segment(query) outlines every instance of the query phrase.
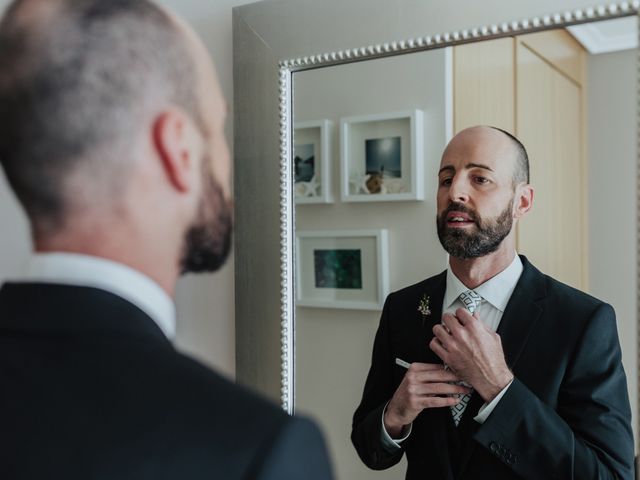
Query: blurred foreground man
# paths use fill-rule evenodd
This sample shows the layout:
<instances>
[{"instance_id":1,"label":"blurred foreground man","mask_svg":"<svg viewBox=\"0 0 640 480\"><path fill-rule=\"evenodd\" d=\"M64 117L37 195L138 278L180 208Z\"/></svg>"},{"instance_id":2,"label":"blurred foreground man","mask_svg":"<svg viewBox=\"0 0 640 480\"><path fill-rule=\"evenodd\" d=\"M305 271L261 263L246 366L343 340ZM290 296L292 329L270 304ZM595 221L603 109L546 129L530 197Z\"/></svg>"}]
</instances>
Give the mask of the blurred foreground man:
<instances>
[{"instance_id":1,"label":"blurred foreground man","mask_svg":"<svg viewBox=\"0 0 640 480\"><path fill-rule=\"evenodd\" d=\"M295 419L176 351L171 343L175 328L173 296L179 273L217 270L229 252L232 217L229 155L223 131L226 109L213 67L202 44L184 23L146 0L18 0L10 6L0 26L0 158L9 183L29 216L36 253L27 276L1 286L0 301L0 478L5 479L327 479L331 477L323 441L316 427L306 420Z\"/></svg>"},{"instance_id":2,"label":"blurred foreground man","mask_svg":"<svg viewBox=\"0 0 640 480\"><path fill-rule=\"evenodd\" d=\"M450 256L447 271L388 296L375 340L371 366L360 405L354 415L352 440L363 462L372 469L385 469L399 462L406 451L408 462L406 479L453 480L553 479L576 480L633 479L634 448L626 379L622 364L614 312L611 306L542 274L525 257L516 255L516 223L532 208L533 190L529 183L529 165L525 147L509 133L491 127L475 127L460 132L447 146L440 165L437 201L437 230L441 243Z\"/></svg>"}]
</instances>

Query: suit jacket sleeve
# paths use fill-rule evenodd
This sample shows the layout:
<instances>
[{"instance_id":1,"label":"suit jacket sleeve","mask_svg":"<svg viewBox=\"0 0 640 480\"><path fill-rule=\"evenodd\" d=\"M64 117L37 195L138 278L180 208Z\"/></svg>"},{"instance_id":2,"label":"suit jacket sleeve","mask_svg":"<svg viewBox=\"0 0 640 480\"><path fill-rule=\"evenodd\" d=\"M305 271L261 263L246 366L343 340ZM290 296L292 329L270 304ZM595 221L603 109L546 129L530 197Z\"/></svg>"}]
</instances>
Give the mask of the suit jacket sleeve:
<instances>
[{"instance_id":1,"label":"suit jacket sleeve","mask_svg":"<svg viewBox=\"0 0 640 480\"><path fill-rule=\"evenodd\" d=\"M384 306L379 327L375 336L371 366L367 377L361 402L354 414L351 438L358 454L363 462L370 468L378 470L389 468L400 461L404 452L403 447L392 452L387 450L382 443L381 419L385 405L393 395L395 391L392 376L392 367L394 363L389 343L389 327L390 305L393 294L387 298Z\"/></svg>"},{"instance_id":2,"label":"suit jacket sleeve","mask_svg":"<svg viewBox=\"0 0 640 480\"><path fill-rule=\"evenodd\" d=\"M272 443L264 458L260 460L260 465L256 475L251 475L251 480L298 480L303 478L307 480L332 480L333 478L328 455L322 435L315 424L305 418L289 417Z\"/></svg>"},{"instance_id":3,"label":"suit jacket sleeve","mask_svg":"<svg viewBox=\"0 0 640 480\"><path fill-rule=\"evenodd\" d=\"M601 304L592 314L570 359L559 393L555 409L544 403L521 382L516 378L491 415L475 434L475 439L525 479L633 479L633 437L630 425L631 414L613 310L609 305Z\"/></svg>"}]
</instances>

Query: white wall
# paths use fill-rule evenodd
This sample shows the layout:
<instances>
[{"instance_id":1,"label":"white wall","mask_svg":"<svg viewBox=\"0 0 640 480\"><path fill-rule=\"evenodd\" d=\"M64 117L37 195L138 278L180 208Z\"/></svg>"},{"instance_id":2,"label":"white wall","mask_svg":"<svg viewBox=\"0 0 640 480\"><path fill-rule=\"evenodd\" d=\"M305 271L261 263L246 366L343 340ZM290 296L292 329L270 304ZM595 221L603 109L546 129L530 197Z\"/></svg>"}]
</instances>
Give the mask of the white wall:
<instances>
[{"instance_id":1,"label":"white wall","mask_svg":"<svg viewBox=\"0 0 640 480\"><path fill-rule=\"evenodd\" d=\"M638 401L636 283L636 151L636 105L636 50L628 51L590 56L588 62L587 95L589 175L589 246L590 290L593 295L612 304L616 310L618 327L634 416L634 428L637 438L637 405Z\"/></svg>"},{"instance_id":2,"label":"white wall","mask_svg":"<svg viewBox=\"0 0 640 480\"><path fill-rule=\"evenodd\" d=\"M177 293L177 310L178 314L177 343L183 350L188 351L225 374L233 376L235 372L234 284L233 277L233 258L230 258L223 270L214 275L189 276L179 281ZM224 95L231 105L233 97L232 59L232 7L252 2L248 0L217 0L213 2L198 0L161 0L157 3L171 9L189 22L203 39L215 62ZM25 217L7 186L3 175L0 176L0 282L21 272L28 258L31 246ZM231 115L227 122L228 141L231 147L233 118ZM0 12L9 4L9 0L0 0Z\"/></svg>"}]
</instances>

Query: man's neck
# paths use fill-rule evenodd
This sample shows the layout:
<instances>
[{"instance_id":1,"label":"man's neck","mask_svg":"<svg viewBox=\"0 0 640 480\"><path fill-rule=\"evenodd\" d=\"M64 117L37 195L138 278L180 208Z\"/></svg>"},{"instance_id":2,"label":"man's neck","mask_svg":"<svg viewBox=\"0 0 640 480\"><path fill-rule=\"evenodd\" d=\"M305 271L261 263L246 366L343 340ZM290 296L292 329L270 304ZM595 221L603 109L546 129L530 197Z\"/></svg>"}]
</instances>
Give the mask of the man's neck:
<instances>
[{"instance_id":1,"label":"man's neck","mask_svg":"<svg viewBox=\"0 0 640 480\"><path fill-rule=\"evenodd\" d=\"M177 262L174 268L168 268L165 262L156 260L163 257L153 250L152 243L148 249L137 248L130 242L111 242L112 238L106 235L101 238L97 238L92 241L77 241L78 239L71 240L59 237L42 240L34 239L35 253L51 253L55 252L66 253L73 253L92 256L109 260L125 265L145 275L157 283L172 299L175 295L175 287L179 273Z\"/></svg>"},{"instance_id":2,"label":"man's neck","mask_svg":"<svg viewBox=\"0 0 640 480\"><path fill-rule=\"evenodd\" d=\"M451 269L454 274L467 288L472 289L476 288L506 269L513 261L515 257L515 248L511 245L501 245L498 250L490 254L481 257L468 259L462 259L451 256L449 260Z\"/></svg>"}]
</instances>

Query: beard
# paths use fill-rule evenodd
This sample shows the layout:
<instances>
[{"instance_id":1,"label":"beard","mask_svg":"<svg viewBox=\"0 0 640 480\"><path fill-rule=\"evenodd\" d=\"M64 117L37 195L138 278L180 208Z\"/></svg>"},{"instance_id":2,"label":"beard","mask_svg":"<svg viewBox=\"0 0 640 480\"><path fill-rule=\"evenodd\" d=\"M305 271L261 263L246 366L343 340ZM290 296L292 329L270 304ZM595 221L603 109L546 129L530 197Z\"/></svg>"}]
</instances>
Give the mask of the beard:
<instances>
[{"instance_id":1,"label":"beard","mask_svg":"<svg viewBox=\"0 0 640 480\"><path fill-rule=\"evenodd\" d=\"M486 220L469 208L459 203L451 203L437 218L437 229L438 237L443 247L451 256L461 259L468 259L481 257L496 251L502 242L511 232L513 221L512 213L514 198L512 198L507 206L498 216ZM475 231L468 232L459 228L451 228L447 223L447 214L452 211L467 213L476 226Z\"/></svg>"},{"instance_id":2,"label":"beard","mask_svg":"<svg viewBox=\"0 0 640 480\"><path fill-rule=\"evenodd\" d=\"M183 253L180 263L181 273L214 272L223 266L230 252L233 223L233 206L231 201L225 199L222 188L206 166L210 164L209 159L204 159L203 164L203 192L194 221L185 233Z\"/></svg>"}]
</instances>

